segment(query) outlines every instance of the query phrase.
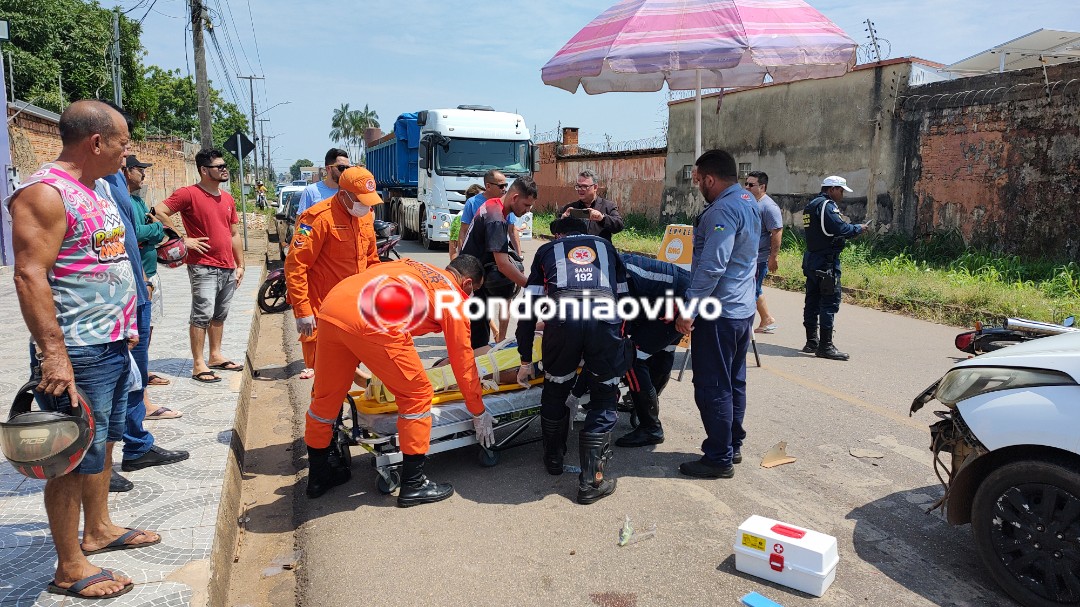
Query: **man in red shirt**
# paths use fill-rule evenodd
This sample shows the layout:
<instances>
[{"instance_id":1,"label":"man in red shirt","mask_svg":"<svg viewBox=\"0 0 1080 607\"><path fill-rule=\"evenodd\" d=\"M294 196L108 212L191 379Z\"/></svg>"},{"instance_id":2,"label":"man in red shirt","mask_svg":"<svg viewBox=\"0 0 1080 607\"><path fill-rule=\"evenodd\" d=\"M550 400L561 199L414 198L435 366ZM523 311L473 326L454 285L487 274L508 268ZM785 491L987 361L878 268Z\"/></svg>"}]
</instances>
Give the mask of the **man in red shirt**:
<instances>
[{"instance_id":1,"label":"man in red shirt","mask_svg":"<svg viewBox=\"0 0 1080 607\"><path fill-rule=\"evenodd\" d=\"M221 152L215 149L202 149L195 156L200 178L199 183L181 188L154 208L158 216L167 218L179 212L184 223L188 253L186 261L192 288L192 307L189 332L193 363L193 380L211 384L222 380L213 370L242 371L244 366L226 359L221 350L224 323L232 297L244 274L242 240L238 229L239 219L233 197L219 186L229 180L228 168ZM203 355L207 333L210 346L209 365Z\"/></svg>"}]
</instances>

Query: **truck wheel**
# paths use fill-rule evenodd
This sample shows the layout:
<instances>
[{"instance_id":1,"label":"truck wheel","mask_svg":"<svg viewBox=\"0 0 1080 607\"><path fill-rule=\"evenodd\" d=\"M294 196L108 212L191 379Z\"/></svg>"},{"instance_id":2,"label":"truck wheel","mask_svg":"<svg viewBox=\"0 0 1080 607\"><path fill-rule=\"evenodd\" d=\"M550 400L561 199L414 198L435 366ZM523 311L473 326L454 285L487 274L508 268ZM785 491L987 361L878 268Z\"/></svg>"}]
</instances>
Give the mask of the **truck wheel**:
<instances>
[{"instance_id":1,"label":"truck wheel","mask_svg":"<svg viewBox=\"0 0 1080 607\"><path fill-rule=\"evenodd\" d=\"M426 207L420 207L418 215L418 241L421 246L426 249L430 249L430 241L427 236L427 230L425 226L426 211Z\"/></svg>"},{"instance_id":2,"label":"truck wheel","mask_svg":"<svg viewBox=\"0 0 1080 607\"><path fill-rule=\"evenodd\" d=\"M1064 466L1044 461L1033 460L1011 463L996 470L983 480L976 493L972 508L972 525L975 542L982 562L996 582L1013 598L1024 605L1037 607L1080 603L1080 474Z\"/></svg>"}]
</instances>

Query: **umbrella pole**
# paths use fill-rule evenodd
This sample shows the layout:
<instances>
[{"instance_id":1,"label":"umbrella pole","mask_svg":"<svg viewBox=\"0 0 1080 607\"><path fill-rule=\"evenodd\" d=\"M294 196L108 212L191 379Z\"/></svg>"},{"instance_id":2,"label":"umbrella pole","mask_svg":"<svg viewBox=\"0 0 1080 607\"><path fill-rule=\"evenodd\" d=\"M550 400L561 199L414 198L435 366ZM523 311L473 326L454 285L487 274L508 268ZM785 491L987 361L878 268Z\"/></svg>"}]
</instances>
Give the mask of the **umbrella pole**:
<instances>
[{"instance_id":1,"label":"umbrella pole","mask_svg":"<svg viewBox=\"0 0 1080 607\"><path fill-rule=\"evenodd\" d=\"M700 69L695 70L696 74L695 113L695 162L702 154L702 110L701 87L701 76Z\"/></svg>"}]
</instances>

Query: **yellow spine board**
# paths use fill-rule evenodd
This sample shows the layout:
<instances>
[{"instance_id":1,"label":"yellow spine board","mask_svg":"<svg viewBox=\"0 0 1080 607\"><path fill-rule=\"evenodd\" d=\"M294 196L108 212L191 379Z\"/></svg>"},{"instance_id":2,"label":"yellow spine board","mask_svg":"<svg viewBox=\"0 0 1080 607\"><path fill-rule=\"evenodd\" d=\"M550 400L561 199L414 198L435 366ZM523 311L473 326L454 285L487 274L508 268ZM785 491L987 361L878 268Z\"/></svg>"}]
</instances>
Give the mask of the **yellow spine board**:
<instances>
[{"instance_id":1,"label":"yellow spine board","mask_svg":"<svg viewBox=\"0 0 1080 607\"><path fill-rule=\"evenodd\" d=\"M395 402L380 402L374 399L365 398L365 391L350 391L358 411L364 414L373 414L396 413L398 410ZM437 394L432 398L432 405L437 406L463 400L463 395L459 392L454 391ZM493 389L484 389L482 394L486 395L524 389L520 384L505 384ZM538 385L543 382L543 378L536 378L530 381L530 385Z\"/></svg>"}]
</instances>

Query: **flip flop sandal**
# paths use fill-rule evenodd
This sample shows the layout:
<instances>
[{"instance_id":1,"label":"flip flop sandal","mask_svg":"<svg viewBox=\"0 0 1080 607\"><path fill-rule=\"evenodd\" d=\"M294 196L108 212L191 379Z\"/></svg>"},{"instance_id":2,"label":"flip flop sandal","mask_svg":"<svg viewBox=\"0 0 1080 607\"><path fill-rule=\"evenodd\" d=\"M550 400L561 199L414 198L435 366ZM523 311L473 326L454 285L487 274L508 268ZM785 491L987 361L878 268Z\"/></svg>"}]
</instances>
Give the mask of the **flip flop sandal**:
<instances>
[{"instance_id":1,"label":"flip flop sandal","mask_svg":"<svg viewBox=\"0 0 1080 607\"><path fill-rule=\"evenodd\" d=\"M754 329L754 333L763 334L772 334L778 327L778 325L774 323L763 327L759 327Z\"/></svg>"},{"instance_id":2,"label":"flip flop sandal","mask_svg":"<svg viewBox=\"0 0 1080 607\"><path fill-rule=\"evenodd\" d=\"M90 551L82 550L84 555L87 556L116 551L135 549L146 547L161 543L161 537L154 541L134 544L125 543L130 539L144 535L148 535L145 531L136 529L127 528L127 532L122 535L118 538L102 548Z\"/></svg>"},{"instance_id":3,"label":"flip flop sandal","mask_svg":"<svg viewBox=\"0 0 1080 607\"><path fill-rule=\"evenodd\" d=\"M107 581L115 581L115 577L111 571L103 569L98 573L89 576L78 581L66 588L61 587L55 583L55 580L48 585L47 592L54 594L84 599L111 599L125 594L131 591L134 587L134 583L130 582L125 585L119 590L112 593L96 596L82 594L82 591L95 584Z\"/></svg>"},{"instance_id":4,"label":"flip flop sandal","mask_svg":"<svg viewBox=\"0 0 1080 607\"><path fill-rule=\"evenodd\" d=\"M170 380L154 374L149 374L147 385L163 386L172 384Z\"/></svg>"},{"instance_id":5,"label":"flip flop sandal","mask_svg":"<svg viewBox=\"0 0 1080 607\"><path fill-rule=\"evenodd\" d=\"M182 417L183 413L171 410L171 409L161 406L151 414L147 414L144 419L147 420L176 419Z\"/></svg>"},{"instance_id":6,"label":"flip flop sandal","mask_svg":"<svg viewBox=\"0 0 1080 607\"><path fill-rule=\"evenodd\" d=\"M244 370L244 365L239 365L231 361L226 361L217 364L209 365L211 369L219 370L232 371L239 372Z\"/></svg>"},{"instance_id":7,"label":"flip flop sandal","mask_svg":"<svg viewBox=\"0 0 1080 607\"><path fill-rule=\"evenodd\" d=\"M222 381L221 377L217 376L211 371L205 371L207 372L202 372L192 375L192 379L199 382L204 383L216 383Z\"/></svg>"},{"instance_id":8,"label":"flip flop sandal","mask_svg":"<svg viewBox=\"0 0 1080 607\"><path fill-rule=\"evenodd\" d=\"M315 373L313 368L306 368L302 370L299 376L299 379L309 379L313 378Z\"/></svg>"}]
</instances>

